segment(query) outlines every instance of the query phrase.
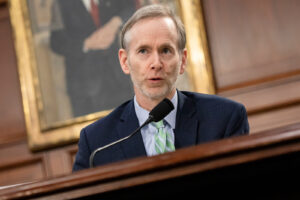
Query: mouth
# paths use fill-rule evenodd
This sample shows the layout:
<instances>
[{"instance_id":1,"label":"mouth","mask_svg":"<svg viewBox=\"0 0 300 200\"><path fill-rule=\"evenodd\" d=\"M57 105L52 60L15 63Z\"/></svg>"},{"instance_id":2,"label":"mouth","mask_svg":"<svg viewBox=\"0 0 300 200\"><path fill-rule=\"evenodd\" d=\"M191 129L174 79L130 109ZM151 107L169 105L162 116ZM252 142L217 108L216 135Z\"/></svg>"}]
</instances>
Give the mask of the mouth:
<instances>
[{"instance_id":1,"label":"mouth","mask_svg":"<svg viewBox=\"0 0 300 200\"><path fill-rule=\"evenodd\" d=\"M148 80L155 81L164 80L162 78L158 77L153 77L155 78L151 78Z\"/></svg>"},{"instance_id":2,"label":"mouth","mask_svg":"<svg viewBox=\"0 0 300 200\"><path fill-rule=\"evenodd\" d=\"M164 79L160 77L152 77L147 80L151 83L150 84L158 85L156 84L161 84Z\"/></svg>"}]
</instances>

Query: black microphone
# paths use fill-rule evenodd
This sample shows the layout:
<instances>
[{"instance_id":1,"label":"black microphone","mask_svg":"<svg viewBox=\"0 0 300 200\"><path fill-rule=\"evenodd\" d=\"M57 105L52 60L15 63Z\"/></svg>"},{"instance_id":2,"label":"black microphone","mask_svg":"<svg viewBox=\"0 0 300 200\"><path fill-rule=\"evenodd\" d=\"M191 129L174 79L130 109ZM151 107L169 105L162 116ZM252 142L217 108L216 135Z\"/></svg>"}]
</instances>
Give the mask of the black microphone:
<instances>
[{"instance_id":1,"label":"black microphone","mask_svg":"<svg viewBox=\"0 0 300 200\"><path fill-rule=\"evenodd\" d=\"M92 168L94 167L93 160L94 162L94 157L96 154L96 153L105 149L116 144L125 140L128 139L134 135L142 128L146 125L154 121L155 122L157 122L161 120L171 112L174 108L173 104L172 103L169 99L165 98L156 106L150 111L148 119L139 127L133 132L127 136L118 140L101 147L98 148L91 153L89 161L90 168Z\"/></svg>"}]
</instances>

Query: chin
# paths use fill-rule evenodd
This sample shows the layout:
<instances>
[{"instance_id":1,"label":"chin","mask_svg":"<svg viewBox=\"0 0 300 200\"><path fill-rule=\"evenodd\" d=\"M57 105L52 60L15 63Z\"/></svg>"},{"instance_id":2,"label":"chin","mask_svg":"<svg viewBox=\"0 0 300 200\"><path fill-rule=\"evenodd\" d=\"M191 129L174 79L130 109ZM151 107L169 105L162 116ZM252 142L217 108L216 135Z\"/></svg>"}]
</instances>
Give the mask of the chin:
<instances>
[{"instance_id":1,"label":"chin","mask_svg":"<svg viewBox=\"0 0 300 200\"><path fill-rule=\"evenodd\" d=\"M159 88L161 89L157 89L147 90L143 92L143 93L150 98L153 99L157 100L165 98L171 91L167 88Z\"/></svg>"}]
</instances>

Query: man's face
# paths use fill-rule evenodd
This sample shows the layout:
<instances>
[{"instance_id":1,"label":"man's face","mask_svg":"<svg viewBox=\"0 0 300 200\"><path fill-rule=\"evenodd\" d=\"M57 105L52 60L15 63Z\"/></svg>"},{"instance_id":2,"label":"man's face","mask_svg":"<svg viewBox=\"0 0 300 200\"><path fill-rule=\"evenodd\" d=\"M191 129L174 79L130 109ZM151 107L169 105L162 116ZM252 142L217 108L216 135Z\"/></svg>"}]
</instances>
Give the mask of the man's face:
<instances>
[{"instance_id":1,"label":"man's face","mask_svg":"<svg viewBox=\"0 0 300 200\"><path fill-rule=\"evenodd\" d=\"M153 99L159 99L173 95L175 92L175 83L179 74L184 73L186 62L186 50L180 51L178 49L178 37L175 25L171 18L164 17L152 18L144 19L136 23L126 35L127 43L127 48L119 51L120 63L125 74L130 74L134 87L135 93L138 98L141 97Z\"/></svg>"}]
</instances>

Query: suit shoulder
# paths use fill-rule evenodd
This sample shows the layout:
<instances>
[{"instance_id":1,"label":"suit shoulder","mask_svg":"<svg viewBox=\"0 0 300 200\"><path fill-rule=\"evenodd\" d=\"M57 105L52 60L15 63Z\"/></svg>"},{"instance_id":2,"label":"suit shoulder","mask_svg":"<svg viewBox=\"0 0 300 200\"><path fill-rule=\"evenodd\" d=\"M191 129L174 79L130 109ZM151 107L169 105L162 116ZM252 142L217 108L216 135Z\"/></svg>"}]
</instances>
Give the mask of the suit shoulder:
<instances>
[{"instance_id":1,"label":"suit shoulder","mask_svg":"<svg viewBox=\"0 0 300 200\"><path fill-rule=\"evenodd\" d=\"M113 129L113 128L118 121L119 121L121 116L124 112L124 111L127 107L131 101L128 101L116 108L110 113L106 116L88 125L84 128L86 130L87 134L95 132L95 131L100 132L101 132L101 130Z\"/></svg>"},{"instance_id":2,"label":"suit shoulder","mask_svg":"<svg viewBox=\"0 0 300 200\"><path fill-rule=\"evenodd\" d=\"M199 106L203 108L222 107L227 107L232 109L235 108L244 108L244 105L240 103L230 99L216 95L206 94L199 93L193 92L189 92L183 91L182 93L190 99L199 107Z\"/></svg>"}]
</instances>

